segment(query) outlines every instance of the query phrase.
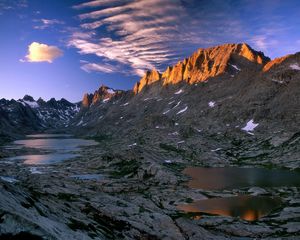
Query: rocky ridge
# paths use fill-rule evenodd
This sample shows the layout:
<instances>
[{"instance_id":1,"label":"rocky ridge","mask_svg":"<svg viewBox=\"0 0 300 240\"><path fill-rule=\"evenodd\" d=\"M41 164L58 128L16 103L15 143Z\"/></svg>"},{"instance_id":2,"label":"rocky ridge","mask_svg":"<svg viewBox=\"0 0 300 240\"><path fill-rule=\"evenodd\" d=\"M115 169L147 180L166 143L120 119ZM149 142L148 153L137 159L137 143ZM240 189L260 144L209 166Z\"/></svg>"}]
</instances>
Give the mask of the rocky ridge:
<instances>
[{"instance_id":1,"label":"rocky ridge","mask_svg":"<svg viewBox=\"0 0 300 240\"><path fill-rule=\"evenodd\" d=\"M86 108L87 107L91 107L89 106L94 105L102 101L104 103L109 100L113 97L121 95L124 92L121 90L115 90L106 86L102 85L99 89L94 92L94 94L90 94L86 93L83 97L82 102L82 107Z\"/></svg>"},{"instance_id":2,"label":"rocky ridge","mask_svg":"<svg viewBox=\"0 0 300 240\"><path fill-rule=\"evenodd\" d=\"M161 74L156 70L148 71L145 75L134 87L133 91L136 93L140 92L143 88L157 81L161 81L162 85L175 84L179 83L183 81L192 84L205 81L210 78L225 74L229 77L242 69L261 68L271 60L261 52L254 51L248 44L242 43L244 44L227 44L215 47L204 49L200 49L194 53L191 57L185 59L179 62L173 67L168 67L165 72Z\"/></svg>"},{"instance_id":3,"label":"rocky ridge","mask_svg":"<svg viewBox=\"0 0 300 240\"><path fill-rule=\"evenodd\" d=\"M80 104L75 104L71 103L64 99L56 100L53 98L48 101L44 101L44 100L40 98L36 101L31 96L25 95L23 99L16 100L12 100L0 99L0 112L1 123L0 129L2 136L10 137L16 135L29 133L35 131L42 131L46 129L51 129L60 128L68 126L69 121L78 113L80 108Z\"/></svg>"}]
</instances>

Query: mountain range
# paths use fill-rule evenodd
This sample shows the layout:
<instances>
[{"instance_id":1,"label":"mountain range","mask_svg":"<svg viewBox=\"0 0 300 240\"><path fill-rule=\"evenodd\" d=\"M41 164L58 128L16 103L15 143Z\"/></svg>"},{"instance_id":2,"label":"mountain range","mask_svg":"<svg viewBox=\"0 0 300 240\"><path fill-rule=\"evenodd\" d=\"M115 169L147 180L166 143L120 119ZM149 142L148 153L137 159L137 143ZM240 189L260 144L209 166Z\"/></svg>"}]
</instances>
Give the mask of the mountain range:
<instances>
[{"instance_id":1,"label":"mountain range","mask_svg":"<svg viewBox=\"0 0 300 240\"><path fill-rule=\"evenodd\" d=\"M113 89L103 85L93 93L85 93L81 102L71 103L64 99L36 100L29 96L16 100L0 100L0 146L1 170L0 179L0 239L198 239L299 239L300 195L299 187L300 151L300 52L272 60L245 44L236 44L228 44L196 51L192 56L169 67L162 73L154 69L146 73L130 91ZM23 139L25 134L36 134L25 138L39 147L49 143L49 149L19 148L20 140L13 144L6 143L14 139ZM212 203L214 211L206 212L192 206L203 201ZM224 189L204 188L197 183L218 186L224 184ZM92 144L81 148L72 147L86 141ZM63 155L71 155L70 159L63 161ZM192 208L184 213L182 206ZM187 169L193 169L194 174L187 174ZM45 159L46 165L41 164L38 159ZM53 162L48 162L48 156L53 156ZM57 151L52 150L53 145L58 145ZM34 161L25 163L27 157ZM71 152L65 151L71 144ZM47 133L67 133L61 135Z\"/></svg>"},{"instance_id":2,"label":"mountain range","mask_svg":"<svg viewBox=\"0 0 300 240\"><path fill-rule=\"evenodd\" d=\"M152 146L153 139L159 138L161 142L178 147L178 142L184 142L185 148L192 150L188 143L196 145L200 138L211 136L223 136L224 144L227 148L235 147L229 143L241 138L251 142L255 138L259 142L266 141L274 147L286 147L285 143L299 134L300 111L299 107L300 91L300 53L293 54L272 60L244 43L238 44L229 44L198 50L191 56L168 68L162 73L154 69L146 72L139 82L129 91L117 90L102 86L92 94L85 94L81 103L72 104L64 99L57 101L53 99L47 102L40 99L36 101L28 95L17 101L0 100L1 136L12 136L17 133L23 133L52 130L73 132L82 136L119 139L126 135L128 143L145 144ZM270 157L279 159L281 153L286 151L280 148L272 152ZM279 160L278 164L289 167L298 167L299 163L289 163ZM231 157L236 158L238 153L228 153ZM291 154L297 158L299 152L295 151Z\"/></svg>"}]
</instances>

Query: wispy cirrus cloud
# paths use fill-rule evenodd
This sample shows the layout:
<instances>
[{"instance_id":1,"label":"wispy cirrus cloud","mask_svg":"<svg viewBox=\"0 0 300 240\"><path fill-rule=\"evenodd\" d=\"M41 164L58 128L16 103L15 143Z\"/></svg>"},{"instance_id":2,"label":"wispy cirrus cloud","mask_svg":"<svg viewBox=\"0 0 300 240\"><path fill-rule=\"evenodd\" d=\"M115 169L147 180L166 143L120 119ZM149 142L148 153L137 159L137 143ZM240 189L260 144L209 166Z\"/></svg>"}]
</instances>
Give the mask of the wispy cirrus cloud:
<instances>
[{"instance_id":1,"label":"wispy cirrus cloud","mask_svg":"<svg viewBox=\"0 0 300 240\"><path fill-rule=\"evenodd\" d=\"M44 30L44 29L55 26L56 25L60 25L64 24L64 22L60 20L56 19L47 19L43 18L41 19L35 19L34 22L37 22L37 25L34 26L34 29Z\"/></svg>"},{"instance_id":2,"label":"wispy cirrus cloud","mask_svg":"<svg viewBox=\"0 0 300 240\"><path fill-rule=\"evenodd\" d=\"M115 4L119 4L123 3L131 2L131 0L95 0L93 1L89 1L81 4L75 5L72 7L75 9L79 9L86 8L91 7L89 8L96 7L111 6Z\"/></svg>"},{"instance_id":3,"label":"wispy cirrus cloud","mask_svg":"<svg viewBox=\"0 0 300 240\"><path fill-rule=\"evenodd\" d=\"M52 63L54 59L55 59L63 55L63 52L58 47L54 46L49 46L49 45L36 42L32 42L28 47L28 53L25 57L25 59L22 59L19 61L24 62L45 62Z\"/></svg>"},{"instance_id":4,"label":"wispy cirrus cloud","mask_svg":"<svg viewBox=\"0 0 300 240\"><path fill-rule=\"evenodd\" d=\"M93 63L86 61L82 60L80 61L82 64L81 69L89 73L93 71L98 72L108 73L112 73L117 71L121 71L117 67L107 63Z\"/></svg>"},{"instance_id":5,"label":"wispy cirrus cloud","mask_svg":"<svg viewBox=\"0 0 300 240\"><path fill-rule=\"evenodd\" d=\"M8 0L0 0L0 15L2 15L5 11L19 9L26 8L28 7L28 3L27 0L14 0L16 1Z\"/></svg>"},{"instance_id":6,"label":"wispy cirrus cloud","mask_svg":"<svg viewBox=\"0 0 300 240\"><path fill-rule=\"evenodd\" d=\"M93 54L99 57L131 68L134 75L142 75L146 69L156 68L160 69L161 65L179 58L179 54L174 47L179 44L184 48L184 43L187 38L193 39L189 32L183 33L181 27L181 18L188 16L185 10L181 5L179 1L168 0L120 1L115 1L90 1L73 7L73 8L83 10L88 10L88 12L77 14L81 22L81 32L92 31L96 31L101 27L105 27L108 34L105 36L95 37L91 39L85 39L78 36L76 37L72 36L69 42L69 45L77 48L81 54ZM197 38L200 42L205 40Z\"/></svg>"},{"instance_id":7,"label":"wispy cirrus cloud","mask_svg":"<svg viewBox=\"0 0 300 240\"><path fill-rule=\"evenodd\" d=\"M272 7L268 7L269 0L261 0L257 6L253 5L253 1L221 1L215 0L209 1L193 0L93 0L72 7L78 12L77 16L80 23L79 29L71 37L68 43L69 46L77 48L80 54L97 56L100 62L105 61L118 66L117 71L125 67L135 75L143 75L144 71L153 68L163 71L166 65L171 65L189 55L199 47L206 47L231 42L247 42L258 50L269 52L271 48L277 47L281 43L273 35L283 35L287 30L287 24L282 23L282 16L274 14L280 5L275 1ZM265 10L261 13L260 6Z\"/></svg>"}]
</instances>

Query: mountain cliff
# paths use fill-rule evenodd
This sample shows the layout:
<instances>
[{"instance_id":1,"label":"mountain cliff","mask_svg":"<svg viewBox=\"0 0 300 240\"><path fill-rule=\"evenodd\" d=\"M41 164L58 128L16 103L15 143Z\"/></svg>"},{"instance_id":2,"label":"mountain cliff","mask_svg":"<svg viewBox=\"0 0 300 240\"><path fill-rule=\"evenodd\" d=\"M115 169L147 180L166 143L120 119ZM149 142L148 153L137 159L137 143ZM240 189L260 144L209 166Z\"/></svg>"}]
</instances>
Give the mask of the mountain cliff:
<instances>
[{"instance_id":1,"label":"mountain cliff","mask_svg":"<svg viewBox=\"0 0 300 240\"><path fill-rule=\"evenodd\" d=\"M86 108L98 103L102 101L105 102L115 96L121 95L124 92L121 90L115 90L104 85L102 85L99 89L94 92L94 94L87 94L89 93L84 94L82 102L82 107Z\"/></svg>"},{"instance_id":2,"label":"mountain cliff","mask_svg":"<svg viewBox=\"0 0 300 240\"><path fill-rule=\"evenodd\" d=\"M140 92L145 87L157 81L161 81L162 85L175 84L184 81L190 84L206 81L209 78L215 77L224 74L229 76L237 73L242 69L262 68L270 59L261 52L257 52L245 43L239 44L225 44L220 46L204 49L200 49L194 53L191 57L187 58L182 61L178 62L175 66L166 68L166 71L161 74L156 70L148 71L145 75L134 87L133 91L136 93Z\"/></svg>"},{"instance_id":3,"label":"mountain cliff","mask_svg":"<svg viewBox=\"0 0 300 240\"><path fill-rule=\"evenodd\" d=\"M290 138L299 132L298 122L300 121L300 65L299 52L282 58L271 60L262 53L254 50L246 44L226 44L220 46L204 49L200 49L191 56L172 67L168 67L165 72L160 73L156 70L148 71L142 79L137 83L132 91L124 91L120 96L114 95L106 101L98 100L96 104L91 104L95 94L90 95L89 108L84 109L69 123L79 134L115 138L126 136L126 142L140 142L155 150L160 143L173 144L175 148L180 146L175 142L182 142L181 146L185 146L185 150L192 154L191 146L202 148L198 143L204 141L215 141L216 145L222 145L219 137L223 136L226 147L235 148L228 142L235 142L237 138L244 142L247 149L247 139L261 139L256 142L266 141L270 144L283 144L285 140ZM298 162L293 161L289 162L283 161L282 155L288 145L286 144L281 148L264 157L268 160L281 166L290 167L300 166ZM204 150L200 153L192 153L196 159L207 156L216 155ZM234 160L245 153L231 153ZM291 158L296 159L300 150L294 150ZM212 160L205 163L209 165L213 164ZM222 161L229 157L224 155ZM209 139L214 135L215 140Z\"/></svg>"}]
</instances>

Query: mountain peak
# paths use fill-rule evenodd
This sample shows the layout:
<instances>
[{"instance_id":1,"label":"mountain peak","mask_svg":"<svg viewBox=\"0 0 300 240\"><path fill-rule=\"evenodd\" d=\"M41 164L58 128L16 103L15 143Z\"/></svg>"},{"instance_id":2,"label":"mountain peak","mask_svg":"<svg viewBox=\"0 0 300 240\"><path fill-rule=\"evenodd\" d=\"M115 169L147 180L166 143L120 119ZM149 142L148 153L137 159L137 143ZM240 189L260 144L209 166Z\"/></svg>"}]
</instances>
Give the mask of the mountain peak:
<instances>
[{"instance_id":1,"label":"mountain peak","mask_svg":"<svg viewBox=\"0 0 300 240\"><path fill-rule=\"evenodd\" d=\"M29 95L25 95L23 98L24 101L34 102L35 101L33 97Z\"/></svg>"},{"instance_id":2,"label":"mountain peak","mask_svg":"<svg viewBox=\"0 0 300 240\"><path fill-rule=\"evenodd\" d=\"M137 82L136 85L134 87L134 93L138 93L144 86L149 85L161 79L161 73L160 73L155 69L150 70L152 71L146 71L145 75L143 77L138 84Z\"/></svg>"},{"instance_id":3,"label":"mountain peak","mask_svg":"<svg viewBox=\"0 0 300 240\"><path fill-rule=\"evenodd\" d=\"M261 52L253 50L247 43L240 43L236 44L224 44L219 46L203 49L202 47L195 52L190 57L178 62L175 66L166 68L166 71L161 74L157 70L147 71L145 75L134 87L133 91L136 93L140 92L146 85L149 85L157 81L161 80L163 85L174 84L184 81L191 84L207 80L209 78L218 76L222 74L234 74L238 72L243 68L262 68L270 59Z\"/></svg>"},{"instance_id":4,"label":"mountain peak","mask_svg":"<svg viewBox=\"0 0 300 240\"><path fill-rule=\"evenodd\" d=\"M82 106L84 107L88 107L101 101L106 101L110 99L116 95L120 94L124 91L114 89L109 87L102 84L99 88L99 89L94 92L94 94L87 94L89 93L84 94L84 96L82 102Z\"/></svg>"}]
</instances>

